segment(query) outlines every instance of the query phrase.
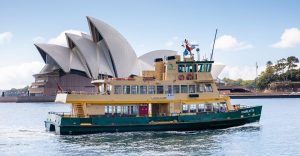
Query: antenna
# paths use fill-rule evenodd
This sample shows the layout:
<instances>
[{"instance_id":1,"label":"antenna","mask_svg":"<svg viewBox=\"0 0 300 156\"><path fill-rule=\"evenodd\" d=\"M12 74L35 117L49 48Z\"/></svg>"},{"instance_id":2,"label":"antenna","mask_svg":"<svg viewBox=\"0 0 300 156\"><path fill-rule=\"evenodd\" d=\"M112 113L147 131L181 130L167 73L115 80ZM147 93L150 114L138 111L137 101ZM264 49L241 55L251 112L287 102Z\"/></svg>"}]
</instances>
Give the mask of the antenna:
<instances>
[{"instance_id":1,"label":"antenna","mask_svg":"<svg viewBox=\"0 0 300 156\"><path fill-rule=\"evenodd\" d=\"M212 50L210 60L211 62L213 58L213 55L215 43L216 38L217 34L217 30L216 28L214 39Z\"/></svg>"}]
</instances>

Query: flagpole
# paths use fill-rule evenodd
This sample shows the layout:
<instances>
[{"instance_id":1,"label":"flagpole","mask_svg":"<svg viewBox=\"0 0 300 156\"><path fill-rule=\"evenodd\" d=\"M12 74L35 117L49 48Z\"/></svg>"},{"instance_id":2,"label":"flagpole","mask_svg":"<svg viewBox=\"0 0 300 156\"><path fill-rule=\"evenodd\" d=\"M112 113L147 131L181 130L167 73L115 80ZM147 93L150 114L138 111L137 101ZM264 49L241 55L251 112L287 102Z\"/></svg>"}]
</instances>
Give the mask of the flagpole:
<instances>
[{"instance_id":1,"label":"flagpole","mask_svg":"<svg viewBox=\"0 0 300 156\"><path fill-rule=\"evenodd\" d=\"M211 61L213 60L213 56L215 44L217 33L218 29L216 29L214 39L212 50L210 58L210 62Z\"/></svg>"}]
</instances>

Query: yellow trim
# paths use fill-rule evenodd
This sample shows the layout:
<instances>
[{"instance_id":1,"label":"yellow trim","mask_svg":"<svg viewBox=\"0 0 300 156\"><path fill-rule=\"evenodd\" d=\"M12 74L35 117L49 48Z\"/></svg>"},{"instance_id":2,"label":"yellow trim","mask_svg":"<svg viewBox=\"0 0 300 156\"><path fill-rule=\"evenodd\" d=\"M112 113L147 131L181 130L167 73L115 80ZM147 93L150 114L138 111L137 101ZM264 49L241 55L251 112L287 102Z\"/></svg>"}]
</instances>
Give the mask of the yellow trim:
<instances>
[{"instance_id":1,"label":"yellow trim","mask_svg":"<svg viewBox=\"0 0 300 156\"><path fill-rule=\"evenodd\" d=\"M168 103L195 103L199 102L203 103L208 102L224 102L230 100L230 98L228 97L223 97L221 98L215 98L197 99L177 100L140 100L122 100L124 101L119 100L115 101L94 101L96 100L91 101L84 99L86 100L68 100L65 102L69 103L84 104L86 103L89 104L100 104L98 105L106 104L104 105L112 104L116 104L120 105L127 104L142 104L149 103L153 104Z\"/></svg>"}]
</instances>

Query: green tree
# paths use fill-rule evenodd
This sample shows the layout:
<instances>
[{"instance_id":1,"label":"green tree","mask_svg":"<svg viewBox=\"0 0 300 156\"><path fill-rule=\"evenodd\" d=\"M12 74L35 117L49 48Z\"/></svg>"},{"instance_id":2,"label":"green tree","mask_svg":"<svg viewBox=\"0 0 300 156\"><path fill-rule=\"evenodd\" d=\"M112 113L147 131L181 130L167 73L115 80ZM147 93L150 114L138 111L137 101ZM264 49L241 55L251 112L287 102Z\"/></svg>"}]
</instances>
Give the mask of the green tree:
<instances>
[{"instance_id":1,"label":"green tree","mask_svg":"<svg viewBox=\"0 0 300 156\"><path fill-rule=\"evenodd\" d=\"M288 81L286 80L293 81L300 81L300 69L296 69L297 65L298 62L299 64L299 60L297 57L293 56L289 56L289 57L277 60L276 64L274 64L270 61L267 62L265 71L262 72L259 76L257 80L258 81L257 86L260 89L266 89L269 85L271 83L277 81Z\"/></svg>"}]
</instances>

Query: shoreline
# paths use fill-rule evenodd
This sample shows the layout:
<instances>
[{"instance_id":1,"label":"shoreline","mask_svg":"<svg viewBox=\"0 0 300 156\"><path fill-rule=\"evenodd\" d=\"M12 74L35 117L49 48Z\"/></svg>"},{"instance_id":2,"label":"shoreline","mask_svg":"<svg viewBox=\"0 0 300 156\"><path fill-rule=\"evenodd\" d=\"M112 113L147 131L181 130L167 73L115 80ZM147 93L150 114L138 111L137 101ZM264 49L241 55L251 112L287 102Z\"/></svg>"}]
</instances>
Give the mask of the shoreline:
<instances>
[{"instance_id":1,"label":"shoreline","mask_svg":"<svg viewBox=\"0 0 300 156\"><path fill-rule=\"evenodd\" d=\"M300 95L299 94L295 95L287 94L252 94L248 95L250 94L244 95L237 94L233 94L231 95L227 95L232 99L265 99L269 98L267 99L274 98L300 98Z\"/></svg>"},{"instance_id":2,"label":"shoreline","mask_svg":"<svg viewBox=\"0 0 300 156\"><path fill-rule=\"evenodd\" d=\"M16 103L25 103L30 102L34 103L43 102L54 102L55 100L55 96L8 96L6 97L0 97L0 103L7 103L11 102ZM226 95L228 96L232 99L262 99L279 98L300 98L300 94L295 95L287 94L229 94L231 95Z\"/></svg>"},{"instance_id":3,"label":"shoreline","mask_svg":"<svg viewBox=\"0 0 300 156\"><path fill-rule=\"evenodd\" d=\"M8 103L10 102L15 103L19 103L34 102L32 103L37 102L54 102L55 100L55 96L8 96L4 97L0 97L0 102L3 103Z\"/></svg>"}]
</instances>

